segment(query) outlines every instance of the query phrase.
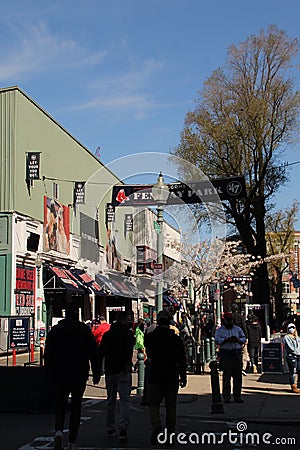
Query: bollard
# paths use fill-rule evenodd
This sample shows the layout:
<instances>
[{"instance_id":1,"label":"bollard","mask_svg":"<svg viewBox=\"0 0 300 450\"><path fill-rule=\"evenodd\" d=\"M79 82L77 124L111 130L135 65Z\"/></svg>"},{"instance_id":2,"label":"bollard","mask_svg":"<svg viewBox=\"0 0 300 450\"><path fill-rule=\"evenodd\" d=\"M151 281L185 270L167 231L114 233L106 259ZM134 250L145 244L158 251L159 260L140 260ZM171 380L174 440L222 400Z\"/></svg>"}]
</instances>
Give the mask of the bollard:
<instances>
[{"instance_id":1,"label":"bollard","mask_svg":"<svg viewBox=\"0 0 300 450\"><path fill-rule=\"evenodd\" d=\"M16 356L16 348L13 348L12 353L12 358L13 356L12 361L12 365L15 366L16 366L17 359Z\"/></svg>"},{"instance_id":2,"label":"bollard","mask_svg":"<svg viewBox=\"0 0 300 450\"><path fill-rule=\"evenodd\" d=\"M143 395L144 385L144 353L139 353L137 354L138 360L138 365L137 363L138 373L138 377L137 394L138 396L142 396Z\"/></svg>"},{"instance_id":3,"label":"bollard","mask_svg":"<svg viewBox=\"0 0 300 450\"><path fill-rule=\"evenodd\" d=\"M216 338L212 337L210 342L211 344L211 360L215 360L216 359L215 344L215 339Z\"/></svg>"},{"instance_id":4,"label":"bollard","mask_svg":"<svg viewBox=\"0 0 300 450\"><path fill-rule=\"evenodd\" d=\"M30 353L29 364L33 362L34 362L34 329L31 328L30 331Z\"/></svg>"},{"instance_id":5,"label":"bollard","mask_svg":"<svg viewBox=\"0 0 300 450\"><path fill-rule=\"evenodd\" d=\"M211 360L210 347L210 339L208 338L206 338L205 341L206 358L206 362L209 362Z\"/></svg>"},{"instance_id":6,"label":"bollard","mask_svg":"<svg viewBox=\"0 0 300 450\"><path fill-rule=\"evenodd\" d=\"M223 403L221 398L219 381L218 362L215 360L210 362L209 366L211 370L210 374L211 376L212 399L211 412L213 414L224 413Z\"/></svg>"}]
</instances>

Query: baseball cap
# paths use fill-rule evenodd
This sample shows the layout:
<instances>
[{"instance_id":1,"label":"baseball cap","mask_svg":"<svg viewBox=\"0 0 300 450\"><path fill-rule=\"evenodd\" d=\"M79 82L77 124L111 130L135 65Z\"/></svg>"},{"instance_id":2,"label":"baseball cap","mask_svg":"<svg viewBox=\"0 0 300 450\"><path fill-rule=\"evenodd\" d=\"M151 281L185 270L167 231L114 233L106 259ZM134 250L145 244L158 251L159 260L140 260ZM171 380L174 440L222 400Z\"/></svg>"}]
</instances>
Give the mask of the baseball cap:
<instances>
[{"instance_id":1,"label":"baseball cap","mask_svg":"<svg viewBox=\"0 0 300 450\"><path fill-rule=\"evenodd\" d=\"M223 316L224 319L227 320L232 320L233 318L233 316L231 312L225 312Z\"/></svg>"}]
</instances>

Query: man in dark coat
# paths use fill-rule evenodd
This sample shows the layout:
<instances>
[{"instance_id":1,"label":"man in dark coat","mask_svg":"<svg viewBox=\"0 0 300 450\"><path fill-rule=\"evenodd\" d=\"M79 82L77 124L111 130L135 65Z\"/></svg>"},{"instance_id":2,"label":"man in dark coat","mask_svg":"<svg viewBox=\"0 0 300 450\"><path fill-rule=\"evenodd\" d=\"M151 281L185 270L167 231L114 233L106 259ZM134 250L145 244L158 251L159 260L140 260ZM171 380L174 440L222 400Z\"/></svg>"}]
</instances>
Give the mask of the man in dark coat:
<instances>
[{"instance_id":1,"label":"man in dark coat","mask_svg":"<svg viewBox=\"0 0 300 450\"><path fill-rule=\"evenodd\" d=\"M132 329L132 316L130 312L123 311L118 314L116 322L111 325L110 330L105 333L98 348L101 367L104 358L105 375L107 394L107 411L106 415L107 435L111 437L115 436L116 432L115 415L117 394L119 393L120 401L119 426L119 436L120 442L126 442L128 438L127 432L129 424L130 402L130 398L132 383L132 364L133 350L135 341Z\"/></svg>"},{"instance_id":2,"label":"man in dark coat","mask_svg":"<svg viewBox=\"0 0 300 450\"><path fill-rule=\"evenodd\" d=\"M149 389L149 400L148 407L152 428L151 443L154 445L159 442L159 435L162 430L160 412L159 410L162 400L165 399L166 413L166 430L168 436L175 431L176 425L176 407L179 382L181 387L185 387L187 382L186 369L186 358L182 339L169 328L170 324L170 315L162 311L158 314L157 321L157 326L153 332L145 335L145 343L146 351L150 364Z\"/></svg>"},{"instance_id":3,"label":"man in dark coat","mask_svg":"<svg viewBox=\"0 0 300 450\"><path fill-rule=\"evenodd\" d=\"M99 360L97 356L97 346L95 340L89 327L78 319L78 308L68 304L66 311L66 318L62 320L49 331L45 344L44 363L54 383L55 391L55 450L63 450L63 433L67 403L69 395L71 393L71 407L69 425L69 450L75 448L75 442L77 437L80 423L82 398L85 390L91 364L93 376L93 383L98 384L100 380L100 369Z\"/></svg>"}]
</instances>

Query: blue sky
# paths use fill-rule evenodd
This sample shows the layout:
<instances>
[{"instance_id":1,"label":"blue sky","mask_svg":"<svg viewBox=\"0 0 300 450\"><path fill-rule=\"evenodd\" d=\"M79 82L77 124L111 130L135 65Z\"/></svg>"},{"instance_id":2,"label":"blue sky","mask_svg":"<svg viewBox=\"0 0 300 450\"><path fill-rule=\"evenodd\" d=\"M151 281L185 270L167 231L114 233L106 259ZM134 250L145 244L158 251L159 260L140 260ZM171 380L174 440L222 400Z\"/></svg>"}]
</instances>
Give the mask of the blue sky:
<instances>
[{"instance_id":1,"label":"blue sky","mask_svg":"<svg viewBox=\"0 0 300 450\"><path fill-rule=\"evenodd\" d=\"M1 11L0 20L0 87L17 85L48 112L83 144L93 152L100 146L101 161L105 164L119 157L140 152L168 152L178 144L186 113L194 107L194 101L206 78L210 76L213 70L224 64L227 48L232 44L238 44L252 34L257 34L261 28L267 29L268 25L274 24L286 31L291 38L300 37L300 10L298 0L212 0L208 2L203 0L82 0L72 1L0 0ZM291 169L291 183L281 191L277 198L279 207L285 207L297 197L300 185L297 180L300 164ZM299 144L296 143L285 152L284 160L291 162L300 160ZM298 69L296 84L300 89L300 74ZM300 66L300 56L297 61Z\"/></svg>"}]
</instances>

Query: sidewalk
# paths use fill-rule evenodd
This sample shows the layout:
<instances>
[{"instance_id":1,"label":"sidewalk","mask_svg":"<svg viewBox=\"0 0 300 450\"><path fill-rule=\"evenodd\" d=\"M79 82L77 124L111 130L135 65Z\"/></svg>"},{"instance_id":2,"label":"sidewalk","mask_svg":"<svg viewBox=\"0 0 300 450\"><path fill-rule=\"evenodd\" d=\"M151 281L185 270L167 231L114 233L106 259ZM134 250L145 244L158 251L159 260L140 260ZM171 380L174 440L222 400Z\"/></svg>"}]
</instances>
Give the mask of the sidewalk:
<instances>
[{"instance_id":1,"label":"sidewalk","mask_svg":"<svg viewBox=\"0 0 300 450\"><path fill-rule=\"evenodd\" d=\"M286 421L300 424L300 419L299 406L300 396L291 392L288 378L288 374L249 374L243 377L243 385L242 394L245 404L240 404L232 403L223 405L224 410L224 414L212 414L211 409L212 402L210 372L208 368L204 375L189 375L187 387L179 390L178 414L183 415L187 415L204 419L213 418L215 420L222 420L226 419L230 420L243 418L249 422L281 422ZM104 377L101 377L101 383L97 386L88 383L85 395L88 398L105 400L106 396ZM21 365L28 364L28 353L18 354L17 361L17 365ZM137 397L137 403L140 399L136 396L137 378L137 373L133 373L133 397ZM0 358L0 365L6 365L7 360L6 356ZM35 365L39 365L39 352L35 352ZM222 389L222 372L219 373L220 385L220 389ZM8 356L8 365L12 366L12 356Z\"/></svg>"},{"instance_id":2,"label":"sidewalk","mask_svg":"<svg viewBox=\"0 0 300 450\"><path fill-rule=\"evenodd\" d=\"M289 435L297 436L299 443L300 438L298 430L300 422L300 394L293 394L290 390L287 374L249 374L243 378L242 397L246 403L240 404L236 403L224 404L224 413L218 414L211 414L212 399L210 374L208 370L204 375L189 375L187 387L180 389L178 397L177 422L178 432L184 433L205 432L213 431L217 435L240 423L246 424L249 430L261 432L266 431L273 432L284 428ZM8 450L14 450L53 449L53 414L1 413L0 418L0 436L1 448ZM82 421L80 429L77 448L81 450L102 450L112 448L118 449L118 438L112 439L106 436L105 416L106 406L106 394L104 376L97 387L89 380L84 397L82 412ZM141 398L136 395L137 379L137 374L133 372L133 387L131 401L131 421L129 433L130 438L127 444L123 444L121 448L134 449L150 449L149 440L151 430L147 407L141 405ZM180 446L176 447L186 450L197 446ZM222 373L220 373L220 386L222 383ZM238 448L220 446L216 448ZM66 439L67 433L67 427L64 434ZM18 361L22 366L21 357ZM254 448L240 446L239 448ZM28 360L25 354L25 362ZM162 406L162 414L165 412Z\"/></svg>"}]
</instances>

